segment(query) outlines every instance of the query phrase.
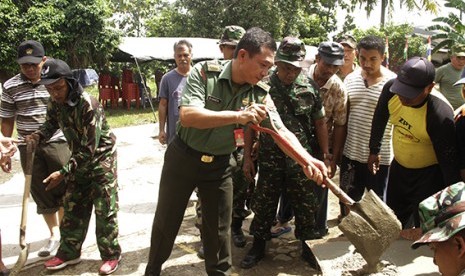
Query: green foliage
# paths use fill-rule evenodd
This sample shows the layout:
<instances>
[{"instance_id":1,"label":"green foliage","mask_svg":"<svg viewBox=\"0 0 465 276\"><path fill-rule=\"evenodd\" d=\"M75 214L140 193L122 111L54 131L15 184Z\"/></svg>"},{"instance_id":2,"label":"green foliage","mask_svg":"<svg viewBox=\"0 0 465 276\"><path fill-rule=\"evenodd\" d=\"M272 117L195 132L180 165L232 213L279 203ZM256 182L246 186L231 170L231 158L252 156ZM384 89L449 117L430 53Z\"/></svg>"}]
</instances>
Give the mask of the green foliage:
<instances>
[{"instance_id":1,"label":"green foliage","mask_svg":"<svg viewBox=\"0 0 465 276\"><path fill-rule=\"evenodd\" d=\"M251 0L178 0L173 3L164 5L155 17L149 18L146 22L148 36L195 36L215 38L220 38L224 25L240 25L246 29L256 26L268 31L278 40L287 35L299 36L307 39L307 43L315 45L323 40L327 40L327 35L336 28L335 12L336 4L331 0L312 1L300 0L264 0L260 1Z\"/></svg>"},{"instance_id":2,"label":"green foliage","mask_svg":"<svg viewBox=\"0 0 465 276\"><path fill-rule=\"evenodd\" d=\"M2 0L0 4L0 25L3 31L0 35L1 50L0 60L2 67L0 73L4 76L10 76L18 71L18 67L16 63L16 56L17 46L26 39L32 39L40 41L44 46L47 56L60 58L68 62L72 68L83 68L87 67L102 68L107 62L119 43L119 32L111 28L111 20L112 12L106 0L38 0L20 1Z\"/></svg>"},{"instance_id":3,"label":"green foliage","mask_svg":"<svg viewBox=\"0 0 465 276\"><path fill-rule=\"evenodd\" d=\"M15 42L20 33L18 29L19 21L18 23L19 13L19 9L13 4L11 0L2 0L0 3L0 30L2 30L0 37L0 61L5 74L10 75L6 72L11 72L17 69L17 65L13 63L6 61L15 61L17 52L16 47L11 45L17 45Z\"/></svg>"},{"instance_id":4,"label":"green foliage","mask_svg":"<svg viewBox=\"0 0 465 276\"><path fill-rule=\"evenodd\" d=\"M427 28L427 30L434 30L440 32L432 36L432 40L438 41L438 43L433 49L433 53L445 47L450 49L454 44L458 43L465 44L465 22L462 22L460 17L453 13L449 13L448 17L438 17L432 20L437 23ZM445 6L447 7L456 9L461 13L465 12L465 1L461 0L447 0Z\"/></svg>"},{"instance_id":5,"label":"green foliage","mask_svg":"<svg viewBox=\"0 0 465 276\"><path fill-rule=\"evenodd\" d=\"M417 36L410 36L413 32L413 26L406 24L397 25L389 24L382 29L374 27L367 30L354 29L353 34L357 41L359 41L364 37L368 35L374 35L384 38L388 37L389 49L389 66L392 71L397 72L402 64L406 61L404 56L404 52L406 37L408 37L408 48L407 57L410 58L416 56L425 56L426 50L426 41L424 38Z\"/></svg>"}]
</instances>

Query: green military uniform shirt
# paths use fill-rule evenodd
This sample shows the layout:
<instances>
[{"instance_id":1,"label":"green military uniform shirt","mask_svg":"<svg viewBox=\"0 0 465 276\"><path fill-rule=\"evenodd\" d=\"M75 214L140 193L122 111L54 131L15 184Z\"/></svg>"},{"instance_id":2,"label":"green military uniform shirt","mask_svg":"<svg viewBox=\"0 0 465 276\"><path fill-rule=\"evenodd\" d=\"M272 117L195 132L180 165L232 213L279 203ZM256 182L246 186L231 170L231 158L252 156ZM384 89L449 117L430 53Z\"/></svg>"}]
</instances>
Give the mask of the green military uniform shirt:
<instances>
[{"instance_id":1,"label":"green military uniform shirt","mask_svg":"<svg viewBox=\"0 0 465 276\"><path fill-rule=\"evenodd\" d=\"M207 61L196 64L193 68L188 78L182 94L181 106L188 106L204 108L214 111L222 111L226 110L237 111L242 110L252 103L264 103L269 87L260 81L257 85L252 85L246 84L238 87L237 91L233 88L232 77L232 61ZM180 138L190 147L201 152L214 155L222 155L229 154L236 149L234 135L234 129L241 126L233 124L209 129L202 129L183 127L178 121L177 132Z\"/></svg>"}]
</instances>

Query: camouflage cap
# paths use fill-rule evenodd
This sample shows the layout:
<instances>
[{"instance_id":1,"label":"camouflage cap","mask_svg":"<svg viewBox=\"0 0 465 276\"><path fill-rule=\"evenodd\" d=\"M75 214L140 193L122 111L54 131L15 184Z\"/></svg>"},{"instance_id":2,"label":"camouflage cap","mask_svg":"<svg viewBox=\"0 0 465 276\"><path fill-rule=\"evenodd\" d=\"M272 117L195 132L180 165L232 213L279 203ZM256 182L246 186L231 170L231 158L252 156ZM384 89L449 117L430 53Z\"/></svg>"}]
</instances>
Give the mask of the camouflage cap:
<instances>
[{"instance_id":1,"label":"camouflage cap","mask_svg":"<svg viewBox=\"0 0 465 276\"><path fill-rule=\"evenodd\" d=\"M457 56L461 57L465 56L465 45L463 44L456 44L452 46L451 51L451 56Z\"/></svg>"},{"instance_id":2,"label":"camouflage cap","mask_svg":"<svg viewBox=\"0 0 465 276\"><path fill-rule=\"evenodd\" d=\"M340 44L349 46L350 48L355 49L357 44L356 40L355 39L352 35L348 34L345 34L338 38L336 42L340 43Z\"/></svg>"},{"instance_id":3,"label":"camouflage cap","mask_svg":"<svg viewBox=\"0 0 465 276\"><path fill-rule=\"evenodd\" d=\"M303 67L303 62L306 55L306 50L305 45L300 39L293 37L285 37L281 42L275 56L275 62L283 62L288 63L300 68Z\"/></svg>"},{"instance_id":4,"label":"camouflage cap","mask_svg":"<svg viewBox=\"0 0 465 276\"><path fill-rule=\"evenodd\" d=\"M230 25L225 27L222 35L219 42L220 45L231 45L236 46L241 38L246 33L245 29L239 26L234 25Z\"/></svg>"},{"instance_id":5,"label":"camouflage cap","mask_svg":"<svg viewBox=\"0 0 465 276\"><path fill-rule=\"evenodd\" d=\"M433 242L441 242L446 241L461 230L465 228L465 183L459 182L444 189L422 201L419 205L419 212L422 231L424 235L410 246L415 249L422 245Z\"/></svg>"}]
</instances>

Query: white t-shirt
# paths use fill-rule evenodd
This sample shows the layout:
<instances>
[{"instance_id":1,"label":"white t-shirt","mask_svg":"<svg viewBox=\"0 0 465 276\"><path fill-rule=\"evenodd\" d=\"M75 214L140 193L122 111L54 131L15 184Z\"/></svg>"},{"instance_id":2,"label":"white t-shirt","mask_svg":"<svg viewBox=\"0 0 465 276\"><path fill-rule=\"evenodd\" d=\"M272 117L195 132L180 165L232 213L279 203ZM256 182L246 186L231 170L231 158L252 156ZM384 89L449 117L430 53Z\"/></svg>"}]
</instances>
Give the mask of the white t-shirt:
<instances>
[{"instance_id":1,"label":"white t-shirt","mask_svg":"<svg viewBox=\"0 0 465 276\"><path fill-rule=\"evenodd\" d=\"M361 73L363 71L359 68L347 76L344 81L348 95L349 109L347 136L343 153L348 158L363 163L367 163L369 152L369 143L371 132L372 121L375 109L384 84L389 80L396 77L396 74L382 66L381 71L383 76L382 80L366 88L364 80ZM382 140L382 144L380 152L380 165L390 165L393 155L391 143L392 125L388 123Z\"/></svg>"}]
</instances>

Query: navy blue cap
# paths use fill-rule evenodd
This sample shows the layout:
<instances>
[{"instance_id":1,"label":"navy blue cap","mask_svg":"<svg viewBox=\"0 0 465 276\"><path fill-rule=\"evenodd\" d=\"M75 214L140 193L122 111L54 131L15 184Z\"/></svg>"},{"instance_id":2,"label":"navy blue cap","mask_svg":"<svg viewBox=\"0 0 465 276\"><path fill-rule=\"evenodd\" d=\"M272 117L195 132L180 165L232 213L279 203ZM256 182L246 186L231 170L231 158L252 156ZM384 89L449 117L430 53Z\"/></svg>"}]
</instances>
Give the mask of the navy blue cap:
<instances>
[{"instance_id":1,"label":"navy blue cap","mask_svg":"<svg viewBox=\"0 0 465 276\"><path fill-rule=\"evenodd\" d=\"M429 85L434 82L435 76L435 68L433 64L426 58L422 57L414 57L405 62L401 68L393 84L389 90L394 93L409 99L413 99L420 95L424 91L425 87Z\"/></svg>"}]
</instances>

